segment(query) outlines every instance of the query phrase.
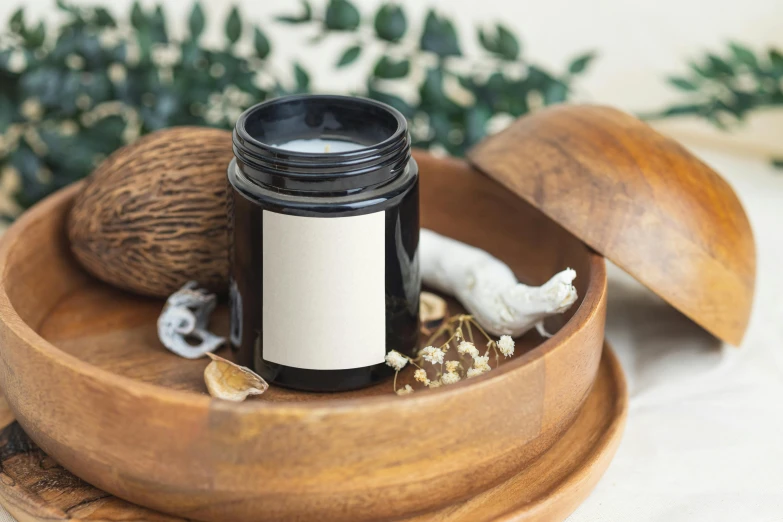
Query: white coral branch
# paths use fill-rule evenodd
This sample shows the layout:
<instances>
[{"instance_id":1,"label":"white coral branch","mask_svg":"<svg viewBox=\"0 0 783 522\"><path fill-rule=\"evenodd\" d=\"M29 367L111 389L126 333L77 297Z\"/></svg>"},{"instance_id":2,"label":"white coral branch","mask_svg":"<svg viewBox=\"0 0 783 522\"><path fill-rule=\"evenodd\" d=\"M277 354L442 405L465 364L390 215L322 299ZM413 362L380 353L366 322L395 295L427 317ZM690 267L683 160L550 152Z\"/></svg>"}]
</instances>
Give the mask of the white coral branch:
<instances>
[{"instance_id":1,"label":"white coral branch","mask_svg":"<svg viewBox=\"0 0 783 522\"><path fill-rule=\"evenodd\" d=\"M528 286L518 282L511 269L505 264L485 251L440 235L430 230L422 229L420 239L420 269L424 284L458 299L471 315L491 334L519 336L536 326L544 334L543 321L546 317L565 312L577 300L577 292L572 283L577 273L569 268L555 275L546 283L539 287Z\"/></svg>"}]
</instances>

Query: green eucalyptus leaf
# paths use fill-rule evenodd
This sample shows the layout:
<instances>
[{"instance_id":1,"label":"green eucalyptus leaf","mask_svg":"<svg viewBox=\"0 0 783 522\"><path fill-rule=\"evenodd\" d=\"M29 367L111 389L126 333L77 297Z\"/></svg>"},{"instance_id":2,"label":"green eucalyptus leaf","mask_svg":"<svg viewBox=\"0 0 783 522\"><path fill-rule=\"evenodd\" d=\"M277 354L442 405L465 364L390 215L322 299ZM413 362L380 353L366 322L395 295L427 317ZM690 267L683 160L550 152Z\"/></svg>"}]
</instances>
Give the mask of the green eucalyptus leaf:
<instances>
[{"instance_id":1,"label":"green eucalyptus leaf","mask_svg":"<svg viewBox=\"0 0 783 522\"><path fill-rule=\"evenodd\" d=\"M37 156L29 145L23 141L11 157L11 163L18 172L25 195L33 199L34 201L43 197L49 193L39 176L41 170L44 166L40 158Z\"/></svg>"},{"instance_id":2,"label":"green eucalyptus leaf","mask_svg":"<svg viewBox=\"0 0 783 522\"><path fill-rule=\"evenodd\" d=\"M14 33L21 34L24 30L25 25L24 18L24 9L21 7L14 12L9 21L9 26L10 30Z\"/></svg>"},{"instance_id":3,"label":"green eucalyptus leaf","mask_svg":"<svg viewBox=\"0 0 783 522\"><path fill-rule=\"evenodd\" d=\"M23 38L27 47L35 49L40 47L44 43L45 37L45 28L43 22L39 22L39 23L34 29L24 32Z\"/></svg>"},{"instance_id":4,"label":"green eucalyptus leaf","mask_svg":"<svg viewBox=\"0 0 783 522\"><path fill-rule=\"evenodd\" d=\"M379 91L370 85L368 85L367 94L369 97L376 100L389 105L401 112L405 117L410 118L415 114L415 108L398 96Z\"/></svg>"},{"instance_id":5,"label":"green eucalyptus leaf","mask_svg":"<svg viewBox=\"0 0 783 522\"><path fill-rule=\"evenodd\" d=\"M442 70L435 68L429 68L425 74L425 80L419 90L421 105L425 110L443 105L446 97L443 91L443 75Z\"/></svg>"},{"instance_id":6,"label":"green eucalyptus leaf","mask_svg":"<svg viewBox=\"0 0 783 522\"><path fill-rule=\"evenodd\" d=\"M94 11L94 21L96 25L102 28L111 27L116 27L116 22L114 18L106 8L102 7L96 7Z\"/></svg>"},{"instance_id":7,"label":"green eucalyptus leaf","mask_svg":"<svg viewBox=\"0 0 783 522\"><path fill-rule=\"evenodd\" d=\"M294 63L294 74L295 78L296 88L298 92L307 92L309 88L310 78L308 74L302 67L299 63Z\"/></svg>"},{"instance_id":8,"label":"green eucalyptus leaf","mask_svg":"<svg viewBox=\"0 0 783 522\"><path fill-rule=\"evenodd\" d=\"M381 6L375 17L374 26L376 34L380 39L391 42L398 42L404 35L407 29L407 21L403 10L399 5L393 4L386 4Z\"/></svg>"},{"instance_id":9,"label":"green eucalyptus leaf","mask_svg":"<svg viewBox=\"0 0 783 522\"><path fill-rule=\"evenodd\" d=\"M299 24L308 22L312 20L312 11L311 4L306 0L302 2L303 8L303 13L297 16L284 15L275 17L277 21L290 24Z\"/></svg>"},{"instance_id":10,"label":"green eucalyptus leaf","mask_svg":"<svg viewBox=\"0 0 783 522\"><path fill-rule=\"evenodd\" d=\"M519 44L513 33L502 25L498 24L495 28L495 34L487 33L483 29L479 29L478 34L479 41L482 47L489 52L497 55L505 60L514 61L518 59L520 48Z\"/></svg>"},{"instance_id":11,"label":"green eucalyptus leaf","mask_svg":"<svg viewBox=\"0 0 783 522\"><path fill-rule=\"evenodd\" d=\"M8 66L13 50L9 48L4 50L0 49L0 73L8 71ZM4 82L0 82L0 89L5 86Z\"/></svg>"},{"instance_id":12,"label":"green eucalyptus leaf","mask_svg":"<svg viewBox=\"0 0 783 522\"><path fill-rule=\"evenodd\" d=\"M718 76L734 76L734 71L731 65L729 64L721 58L713 54L707 54L708 61L711 72Z\"/></svg>"},{"instance_id":13,"label":"green eucalyptus leaf","mask_svg":"<svg viewBox=\"0 0 783 522\"><path fill-rule=\"evenodd\" d=\"M144 27L147 23L147 18L142 9L138 1L138 0L133 3L131 10L131 25L138 30Z\"/></svg>"},{"instance_id":14,"label":"green eucalyptus leaf","mask_svg":"<svg viewBox=\"0 0 783 522\"><path fill-rule=\"evenodd\" d=\"M67 3L63 0L56 0L55 4L57 8L63 11L73 15L79 15L80 13L79 9L72 5Z\"/></svg>"},{"instance_id":15,"label":"green eucalyptus leaf","mask_svg":"<svg viewBox=\"0 0 783 522\"><path fill-rule=\"evenodd\" d=\"M452 22L446 18L438 16L434 11L430 10L426 17L424 30L421 37L420 44L421 49L427 51L432 52L441 57L452 56L460 56L461 54L458 38L455 28Z\"/></svg>"},{"instance_id":16,"label":"green eucalyptus leaf","mask_svg":"<svg viewBox=\"0 0 783 522\"><path fill-rule=\"evenodd\" d=\"M358 28L360 24L360 14L358 10L352 3L347 0L330 0L327 6L324 24L327 29L339 31L352 31Z\"/></svg>"},{"instance_id":17,"label":"green eucalyptus leaf","mask_svg":"<svg viewBox=\"0 0 783 522\"><path fill-rule=\"evenodd\" d=\"M729 46L733 55L735 63L747 65L753 68L758 68L758 62L755 54L746 47L736 42L729 43Z\"/></svg>"},{"instance_id":18,"label":"green eucalyptus leaf","mask_svg":"<svg viewBox=\"0 0 783 522\"><path fill-rule=\"evenodd\" d=\"M235 44L241 36L242 30L242 24L238 8L235 5L231 10L226 21L225 28L225 34L231 45Z\"/></svg>"},{"instance_id":19,"label":"green eucalyptus leaf","mask_svg":"<svg viewBox=\"0 0 783 522\"><path fill-rule=\"evenodd\" d=\"M775 168L779 169L783 169L783 158L777 157L779 158L773 158L771 161L772 166Z\"/></svg>"},{"instance_id":20,"label":"green eucalyptus leaf","mask_svg":"<svg viewBox=\"0 0 783 522\"><path fill-rule=\"evenodd\" d=\"M269 41L265 34L260 30L257 26L254 30L254 46L256 54L261 60L265 59L269 55L271 50L271 46Z\"/></svg>"},{"instance_id":21,"label":"green eucalyptus leaf","mask_svg":"<svg viewBox=\"0 0 783 522\"><path fill-rule=\"evenodd\" d=\"M772 73L775 78L779 78L783 77L783 54L775 49L770 49L768 53L768 57L770 61L772 68Z\"/></svg>"},{"instance_id":22,"label":"green eucalyptus leaf","mask_svg":"<svg viewBox=\"0 0 783 522\"><path fill-rule=\"evenodd\" d=\"M0 95L0 133L4 132L16 118L16 107L12 100L1 92Z\"/></svg>"},{"instance_id":23,"label":"green eucalyptus leaf","mask_svg":"<svg viewBox=\"0 0 783 522\"><path fill-rule=\"evenodd\" d=\"M691 115L700 114L704 112L704 107L699 104L687 104L683 105L678 105L671 107L664 111L663 116L674 116Z\"/></svg>"},{"instance_id":24,"label":"green eucalyptus leaf","mask_svg":"<svg viewBox=\"0 0 783 522\"><path fill-rule=\"evenodd\" d=\"M189 16L188 23L191 38L195 41L202 35L206 25L204 12L200 2L195 2L192 8Z\"/></svg>"},{"instance_id":25,"label":"green eucalyptus leaf","mask_svg":"<svg viewBox=\"0 0 783 522\"><path fill-rule=\"evenodd\" d=\"M151 32L153 38L156 43L168 43L167 26L164 12L162 6L158 4L150 18Z\"/></svg>"},{"instance_id":26,"label":"green eucalyptus leaf","mask_svg":"<svg viewBox=\"0 0 783 522\"><path fill-rule=\"evenodd\" d=\"M396 61L386 56L382 56L377 62L373 71L373 75L376 77L386 79L395 79L402 78L408 75L410 70L410 61L407 59Z\"/></svg>"},{"instance_id":27,"label":"green eucalyptus leaf","mask_svg":"<svg viewBox=\"0 0 783 522\"><path fill-rule=\"evenodd\" d=\"M563 83L559 81L555 81L543 92L544 96L544 103L548 105L560 103L566 100L568 92L567 86Z\"/></svg>"},{"instance_id":28,"label":"green eucalyptus leaf","mask_svg":"<svg viewBox=\"0 0 783 522\"><path fill-rule=\"evenodd\" d=\"M498 25L497 28L499 52L500 55L507 60L512 61L516 60L519 54L520 48L518 41L512 32L502 25Z\"/></svg>"},{"instance_id":29,"label":"green eucalyptus leaf","mask_svg":"<svg viewBox=\"0 0 783 522\"><path fill-rule=\"evenodd\" d=\"M63 95L61 90L64 71L53 66L43 66L25 71L20 79L20 87L25 94L30 97L36 98L46 107L53 107L58 106Z\"/></svg>"},{"instance_id":30,"label":"green eucalyptus leaf","mask_svg":"<svg viewBox=\"0 0 783 522\"><path fill-rule=\"evenodd\" d=\"M469 147L477 143L486 136L487 130L487 124L492 117L492 113L491 109L483 104L479 104L466 110L465 121L465 131L464 146Z\"/></svg>"},{"instance_id":31,"label":"green eucalyptus leaf","mask_svg":"<svg viewBox=\"0 0 783 522\"><path fill-rule=\"evenodd\" d=\"M591 52L582 55L574 59L569 65L568 70L570 74L579 74L585 71L589 65L591 61L595 58L595 54Z\"/></svg>"},{"instance_id":32,"label":"green eucalyptus leaf","mask_svg":"<svg viewBox=\"0 0 783 522\"><path fill-rule=\"evenodd\" d=\"M669 83L681 90L688 91L694 91L698 90L697 85L690 81L681 77L670 77L668 79Z\"/></svg>"},{"instance_id":33,"label":"green eucalyptus leaf","mask_svg":"<svg viewBox=\"0 0 783 522\"><path fill-rule=\"evenodd\" d=\"M343 52L336 65L338 68L343 67L349 65L355 61L359 56L362 50L360 46L356 45L350 47Z\"/></svg>"}]
</instances>

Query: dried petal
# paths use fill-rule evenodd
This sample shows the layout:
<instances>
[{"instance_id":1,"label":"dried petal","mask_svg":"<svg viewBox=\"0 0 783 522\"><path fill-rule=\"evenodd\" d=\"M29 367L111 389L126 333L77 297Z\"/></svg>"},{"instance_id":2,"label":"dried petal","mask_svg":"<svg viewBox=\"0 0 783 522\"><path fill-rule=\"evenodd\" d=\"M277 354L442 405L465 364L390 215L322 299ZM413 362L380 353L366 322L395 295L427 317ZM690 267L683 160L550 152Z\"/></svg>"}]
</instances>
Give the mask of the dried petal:
<instances>
[{"instance_id":1,"label":"dried petal","mask_svg":"<svg viewBox=\"0 0 783 522\"><path fill-rule=\"evenodd\" d=\"M443 374L441 378L441 383L448 385L458 383L461 379L458 373L454 372L448 372Z\"/></svg>"},{"instance_id":2,"label":"dried petal","mask_svg":"<svg viewBox=\"0 0 783 522\"><path fill-rule=\"evenodd\" d=\"M453 361L447 361L446 364L446 368L447 372L456 372L460 366L460 362L455 360L451 360Z\"/></svg>"},{"instance_id":3,"label":"dried petal","mask_svg":"<svg viewBox=\"0 0 783 522\"><path fill-rule=\"evenodd\" d=\"M392 350L386 354L385 359L386 364L398 371L402 370L408 362L408 358L404 356L395 350Z\"/></svg>"},{"instance_id":4,"label":"dried petal","mask_svg":"<svg viewBox=\"0 0 783 522\"><path fill-rule=\"evenodd\" d=\"M486 371L490 371L489 360L489 356L474 356L474 368L477 370Z\"/></svg>"},{"instance_id":5,"label":"dried petal","mask_svg":"<svg viewBox=\"0 0 783 522\"><path fill-rule=\"evenodd\" d=\"M507 335L502 335L498 341L497 345L501 352L505 357L511 357L514 353L515 343L511 337Z\"/></svg>"},{"instance_id":6,"label":"dried petal","mask_svg":"<svg viewBox=\"0 0 783 522\"><path fill-rule=\"evenodd\" d=\"M487 366L488 367L476 368L469 368L467 372L467 377L470 378L475 377L481 375L490 371L491 369Z\"/></svg>"},{"instance_id":7,"label":"dried petal","mask_svg":"<svg viewBox=\"0 0 783 522\"><path fill-rule=\"evenodd\" d=\"M420 320L423 330L428 333L434 332L443 322L448 315L448 307L446 301L442 298L430 292L421 292L420 297Z\"/></svg>"},{"instance_id":8,"label":"dried petal","mask_svg":"<svg viewBox=\"0 0 783 522\"><path fill-rule=\"evenodd\" d=\"M244 400L250 395L261 395L268 389L268 384L259 376L247 368L210 353L206 353L212 360L204 370L204 377L207 388L211 396L227 400L240 402Z\"/></svg>"},{"instance_id":9,"label":"dried petal","mask_svg":"<svg viewBox=\"0 0 783 522\"><path fill-rule=\"evenodd\" d=\"M427 361L433 364L442 364L444 361L444 353L441 349L431 346L427 346L421 350L420 355Z\"/></svg>"},{"instance_id":10,"label":"dried petal","mask_svg":"<svg viewBox=\"0 0 783 522\"><path fill-rule=\"evenodd\" d=\"M397 390L396 393L401 396L410 394L414 391L412 387L408 384L406 384L405 387Z\"/></svg>"},{"instance_id":11,"label":"dried petal","mask_svg":"<svg viewBox=\"0 0 783 522\"><path fill-rule=\"evenodd\" d=\"M468 354L474 357L478 356L479 354L478 350L472 342L467 341L463 341L458 344L457 350L459 354Z\"/></svg>"},{"instance_id":12,"label":"dried petal","mask_svg":"<svg viewBox=\"0 0 783 522\"><path fill-rule=\"evenodd\" d=\"M417 369L414 373L414 378L416 381L424 383L425 385L429 383L429 379L428 379L426 371L423 369Z\"/></svg>"}]
</instances>

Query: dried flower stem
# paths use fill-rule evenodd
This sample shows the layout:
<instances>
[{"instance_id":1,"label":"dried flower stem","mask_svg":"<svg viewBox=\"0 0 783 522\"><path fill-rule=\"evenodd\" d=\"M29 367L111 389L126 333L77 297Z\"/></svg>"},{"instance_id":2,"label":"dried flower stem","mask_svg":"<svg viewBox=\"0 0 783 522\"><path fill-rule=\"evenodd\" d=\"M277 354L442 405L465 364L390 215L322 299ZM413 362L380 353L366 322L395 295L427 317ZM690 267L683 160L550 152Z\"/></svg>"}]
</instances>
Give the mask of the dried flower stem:
<instances>
[{"instance_id":1,"label":"dried flower stem","mask_svg":"<svg viewBox=\"0 0 783 522\"><path fill-rule=\"evenodd\" d=\"M387 364L396 370L393 387L397 394L409 394L414 390L408 385L403 389L397 390L397 376L408 362L417 367L416 380L431 388L456 383L463 379L481 375L492 369L487 362L491 350L495 354L496 368L499 367L499 355L498 342L492 339L471 315L460 314L447 319L428 340L426 347L421 349L415 358L402 355L395 351L389 353L386 358ZM486 339L486 350L482 356L475 346L473 327ZM514 341L508 336L503 336L502 353L507 357L513 355ZM436 367L436 379L429 379L423 366L425 361ZM445 356L452 347L452 342L458 354L459 361L446 361ZM432 343L446 336L445 342L436 346ZM464 355L469 355L472 359L468 365Z\"/></svg>"}]
</instances>

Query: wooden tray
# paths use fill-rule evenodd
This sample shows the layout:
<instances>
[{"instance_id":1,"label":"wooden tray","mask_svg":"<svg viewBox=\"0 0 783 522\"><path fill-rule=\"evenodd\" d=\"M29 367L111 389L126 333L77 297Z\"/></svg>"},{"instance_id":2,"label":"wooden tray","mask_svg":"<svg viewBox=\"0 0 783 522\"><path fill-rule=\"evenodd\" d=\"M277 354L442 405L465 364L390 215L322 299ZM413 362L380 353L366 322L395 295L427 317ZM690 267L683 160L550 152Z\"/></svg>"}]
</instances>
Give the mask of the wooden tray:
<instances>
[{"instance_id":1,"label":"wooden tray","mask_svg":"<svg viewBox=\"0 0 783 522\"><path fill-rule=\"evenodd\" d=\"M534 462L496 487L454 505L415 517L418 521L469 521L474 522L511 520L520 521L562 520L570 514L588 494L608 465L620 440L627 411L625 380L617 360L610 347L606 344L594 386L573 424L557 442ZM0 503L20 522L85 521L117 521L140 520L147 522L181 522L185 519L165 515L126 502L89 485L58 465L28 438L4 403L0 402Z\"/></svg>"},{"instance_id":2,"label":"wooden tray","mask_svg":"<svg viewBox=\"0 0 783 522\"><path fill-rule=\"evenodd\" d=\"M141 505L188 518L211 521L296 520L346 521L401 518L451 505L491 488L519 472L556 442L575 418L594 381L602 351L607 276L603 259L520 199L461 162L420 155L422 225L485 249L507 262L522 279L538 284L568 265L576 269L579 300L567 314L547 326L556 334L544 342L533 334L518 340L518 355L489 374L454 385L401 398L391 394L391 383L340 395L293 393L274 388L259 399L237 404L208 398L201 376L206 361L185 361L164 350L156 340L155 320L163 302L129 295L92 279L71 257L64 231L64 220L78 186L63 190L30 210L7 231L0 244L0 385L17 420L39 446L71 472L99 488ZM225 311L217 313L217 329L225 328Z\"/></svg>"}]
</instances>

